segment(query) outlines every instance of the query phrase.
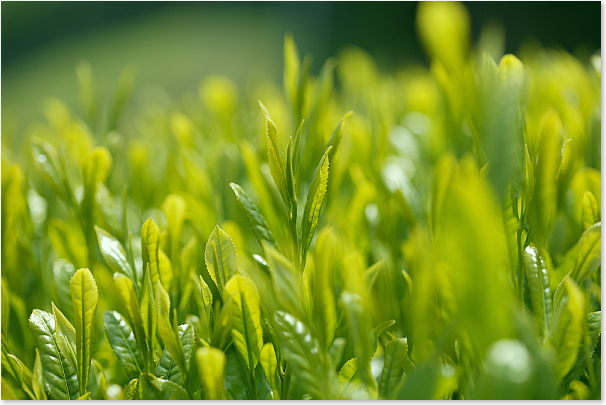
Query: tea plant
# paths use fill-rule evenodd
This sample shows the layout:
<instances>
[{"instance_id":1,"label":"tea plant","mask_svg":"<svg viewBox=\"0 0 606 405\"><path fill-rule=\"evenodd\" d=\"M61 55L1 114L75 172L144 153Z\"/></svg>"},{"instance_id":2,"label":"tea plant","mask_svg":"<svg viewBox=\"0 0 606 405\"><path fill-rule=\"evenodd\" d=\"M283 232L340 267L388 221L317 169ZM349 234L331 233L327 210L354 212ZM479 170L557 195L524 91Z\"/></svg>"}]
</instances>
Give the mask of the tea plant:
<instances>
[{"instance_id":1,"label":"tea plant","mask_svg":"<svg viewBox=\"0 0 606 405\"><path fill-rule=\"evenodd\" d=\"M311 58L300 58L292 37L285 37L283 92L271 82L243 94L226 78L215 76L202 81L198 99L173 100L156 91L135 98L131 71L125 71L114 100L105 107L96 91L91 68L83 63L76 68L82 102L81 115L54 98L45 107L46 123L35 122L24 134L5 131L2 144L2 398L8 399L598 399L601 391L600 57L588 65L563 52L527 47L520 56L502 55L485 37L472 47L467 13L460 4L422 3L418 12L419 33L430 59L430 68L412 67L393 73L380 72L370 56L355 48L325 62L318 76L311 74Z\"/></svg>"}]
</instances>

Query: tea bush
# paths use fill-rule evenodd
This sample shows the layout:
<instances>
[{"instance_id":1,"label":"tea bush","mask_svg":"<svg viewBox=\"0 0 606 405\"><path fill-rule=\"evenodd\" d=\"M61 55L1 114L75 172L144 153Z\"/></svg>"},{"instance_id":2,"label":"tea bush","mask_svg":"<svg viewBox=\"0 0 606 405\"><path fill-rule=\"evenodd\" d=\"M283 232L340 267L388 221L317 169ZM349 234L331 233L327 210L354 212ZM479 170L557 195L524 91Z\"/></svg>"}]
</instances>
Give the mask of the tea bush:
<instances>
[{"instance_id":1,"label":"tea bush","mask_svg":"<svg viewBox=\"0 0 606 405\"><path fill-rule=\"evenodd\" d=\"M54 98L45 105L46 122L34 122L24 134L5 131L2 141L2 393L3 399L479 399L600 399L601 385L600 75L598 55L589 65L566 53L529 46L519 57L501 54L487 39L471 45L467 12L460 4L422 3L418 12L419 33L431 62L429 68L413 67L391 73L381 71L368 55L355 48L325 62L318 76L311 74L311 58L300 58L292 37L284 40L284 88L264 82L244 93L225 77L206 77L196 98L172 99L159 90L132 94L134 75L126 69L113 100L106 106L96 92L92 70L86 63L76 67L82 105L75 111Z\"/></svg>"}]
</instances>

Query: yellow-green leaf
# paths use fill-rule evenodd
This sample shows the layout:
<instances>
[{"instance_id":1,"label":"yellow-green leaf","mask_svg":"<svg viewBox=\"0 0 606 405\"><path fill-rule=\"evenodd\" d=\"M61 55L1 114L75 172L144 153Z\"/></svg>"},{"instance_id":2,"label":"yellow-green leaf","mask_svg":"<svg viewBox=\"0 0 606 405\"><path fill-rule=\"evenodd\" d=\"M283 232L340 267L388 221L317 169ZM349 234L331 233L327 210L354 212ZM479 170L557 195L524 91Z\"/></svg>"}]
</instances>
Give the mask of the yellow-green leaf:
<instances>
[{"instance_id":1,"label":"yellow-green leaf","mask_svg":"<svg viewBox=\"0 0 606 405\"><path fill-rule=\"evenodd\" d=\"M227 233L217 225L211 234L206 245L205 252L205 260L208 272L219 290L222 291L225 284L230 277L236 273L237 269L237 257L234 243Z\"/></svg>"},{"instance_id":2,"label":"yellow-green leaf","mask_svg":"<svg viewBox=\"0 0 606 405\"><path fill-rule=\"evenodd\" d=\"M36 400L46 400L47 398L46 392L44 391L44 387L43 372L41 358L40 353L38 349L36 349L36 353L33 371L32 376L32 387L34 394Z\"/></svg>"},{"instance_id":3,"label":"yellow-green leaf","mask_svg":"<svg viewBox=\"0 0 606 405\"><path fill-rule=\"evenodd\" d=\"M265 376L272 391L272 399L280 399L280 386L279 379L277 371L278 367L277 360L273 344L267 342L263 347L261 351L260 360Z\"/></svg>"},{"instance_id":4,"label":"yellow-green leaf","mask_svg":"<svg viewBox=\"0 0 606 405\"><path fill-rule=\"evenodd\" d=\"M544 336L548 333L551 320L552 298L548 270L544 262L535 246L531 245L525 249L524 256L524 269L529 287L533 311L538 320Z\"/></svg>"},{"instance_id":5,"label":"yellow-green leaf","mask_svg":"<svg viewBox=\"0 0 606 405\"><path fill-rule=\"evenodd\" d=\"M225 355L222 350L212 347L204 347L197 350L196 355L196 360L199 372L205 392L206 399L214 400L225 399L224 378L224 372L226 360Z\"/></svg>"},{"instance_id":6,"label":"yellow-green leaf","mask_svg":"<svg viewBox=\"0 0 606 405\"><path fill-rule=\"evenodd\" d=\"M598 222L589 227L583 234L578 243L578 249L577 256L571 276L577 283L581 283L588 277L600 266L601 260L601 222Z\"/></svg>"},{"instance_id":7,"label":"yellow-green leaf","mask_svg":"<svg viewBox=\"0 0 606 405\"><path fill-rule=\"evenodd\" d=\"M98 298L98 293L97 286L92 274L89 269L84 268L78 270L71 279L70 283L70 287L75 318L76 340L78 371L78 380L80 384L80 394L83 395L86 391L86 387L88 382L92 351L95 314Z\"/></svg>"},{"instance_id":8,"label":"yellow-green leaf","mask_svg":"<svg viewBox=\"0 0 606 405\"><path fill-rule=\"evenodd\" d=\"M146 341L144 327L138 300L132 280L125 276L115 272L114 277L114 281L123 305L126 309L129 320L133 328L134 335L139 346L140 351L143 353L147 352L145 343Z\"/></svg>"},{"instance_id":9,"label":"yellow-green leaf","mask_svg":"<svg viewBox=\"0 0 606 405\"><path fill-rule=\"evenodd\" d=\"M148 264L151 277L151 282L153 286L160 279L159 270L159 236L160 232L157 225L152 218L148 218L142 226L141 233L141 238L143 262L144 268L146 264Z\"/></svg>"},{"instance_id":10,"label":"yellow-green leaf","mask_svg":"<svg viewBox=\"0 0 606 405\"><path fill-rule=\"evenodd\" d=\"M589 191L586 191L583 196L582 205L582 220L583 230L588 228L595 223L600 221L600 208L595 196Z\"/></svg>"},{"instance_id":11,"label":"yellow-green leaf","mask_svg":"<svg viewBox=\"0 0 606 405\"><path fill-rule=\"evenodd\" d=\"M276 126L265 107L260 101L259 103L265 115L266 137L268 152L268 161L271 175L278 190L287 207L289 203L288 194L286 184L286 173L284 161L280 149L278 139L278 134Z\"/></svg>"},{"instance_id":12,"label":"yellow-green leaf","mask_svg":"<svg viewBox=\"0 0 606 405\"><path fill-rule=\"evenodd\" d=\"M100 251L105 261L113 272L119 272L124 274L132 280L136 282L136 274L134 270L131 266L126 256L126 253L121 243L113 236L106 231L99 227L95 226L99 248Z\"/></svg>"},{"instance_id":13,"label":"yellow-green leaf","mask_svg":"<svg viewBox=\"0 0 606 405\"><path fill-rule=\"evenodd\" d=\"M304 257L311 242L319 220L320 211L322 207L327 189L329 170L329 156L332 146L330 146L324 153L316 169L309 191L307 198L302 221L301 244L301 257Z\"/></svg>"},{"instance_id":14,"label":"yellow-green leaf","mask_svg":"<svg viewBox=\"0 0 606 405\"><path fill-rule=\"evenodd\" d=\"M77 359L76 338L76 333L75 329L69 321L53 303L51 303L53 313L55 322L56 340L60 350L70 364L76 370L78 365Z\"/></svg>"},{"instance_id":15,"label":"yellow-green leaf","mask_svg":"<svg viewBox=\"0 0 606 405\"><path fill-rule=\"evenodd\" d=\"M333 293L334 288L333 273L339 253L339 248L335 234L330 228L325 228L319 233L314 251L314 260L309 262L314 264L311 277L312 307L313 318L316 323L317 335L321 345L325 350L331 345L333 340L337 322L337 316L334 296Z\"/></svg>"},{"instance_id":16,"label":"yellow-green leaf","mask_svg":"<svg viewBox=\"0 0 606 405\"><path fill-rule=\"evenodd\" d=\"M263 340L261 324L260 299L257 288L252 280L241 275L234 275L225 286L225 290L231 299L234 306L232 313L232 336L234 344L242 356L249 370L253 370L258 363L261 349L263 345Z\"/></svg>"},{"instance_id":17,"label":"yellow-green leaf","mask_svg":"<svg viewBox=\"0 0 606 405\"><path fill-rule=\"evenodd\" d=\"M576 284L570 277L566 277L563 281L567 293L565 298L561 302L556 314L550 334L549 342L556 352L556 373L559 378L563 378L575 363L584 331L585 321L585 302L583 293Z\"/></svg>"},{"instance_id":18,"label":"yellow-green leaf","mask_svg":"<svg viewBox=\"0 0 606 405\"><path fill-rule=\"evenodd\" d=\"M187 373L187 367L177 331L170 322L170 300L168 294L159 282L156 286L157 321L158 331L164 344L184 375Z\"/></svg>"}]
</instances>

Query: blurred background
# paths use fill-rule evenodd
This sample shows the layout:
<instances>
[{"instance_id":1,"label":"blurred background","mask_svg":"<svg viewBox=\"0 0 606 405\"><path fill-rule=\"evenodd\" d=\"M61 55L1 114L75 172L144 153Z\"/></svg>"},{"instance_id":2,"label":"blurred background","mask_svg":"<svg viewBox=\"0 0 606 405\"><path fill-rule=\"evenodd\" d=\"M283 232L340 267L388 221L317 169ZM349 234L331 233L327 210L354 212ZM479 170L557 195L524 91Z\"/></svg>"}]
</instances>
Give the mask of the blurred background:
<instances>
[{"instance_id":1,"label":"blurred background","mask_svg":"<svg viewBox=\"0 0 606 405\"><path fill-rule=\"evenodd\" d=\"M61 98L69 105L76 105L78 95L74 69L78 61L87 60L92 66L99 89L109 97L115 89L121 71L127 64L135 68L138 85L160 84L171 96L196 91L200 81L205 75L218 73L229 77L245 88L262 79L281 80L283 39L286 32L293 33L301 53L314 55L312 70L317 71L323 61L348 46L358 46L374 57L381 69L392 70L400 66L426 62L416 32L415 19L417 4L411 2L83 2L2 2L2 128L16 134L41 112L44 100L50 96ZM567 50L584 61L600 47L600 2L471 2L466 4L472 20L474 40L478 38L486 27L505 34L502 45L505 52L518 52L521 46L534 43Z\"/></svg>"}]
</instances>

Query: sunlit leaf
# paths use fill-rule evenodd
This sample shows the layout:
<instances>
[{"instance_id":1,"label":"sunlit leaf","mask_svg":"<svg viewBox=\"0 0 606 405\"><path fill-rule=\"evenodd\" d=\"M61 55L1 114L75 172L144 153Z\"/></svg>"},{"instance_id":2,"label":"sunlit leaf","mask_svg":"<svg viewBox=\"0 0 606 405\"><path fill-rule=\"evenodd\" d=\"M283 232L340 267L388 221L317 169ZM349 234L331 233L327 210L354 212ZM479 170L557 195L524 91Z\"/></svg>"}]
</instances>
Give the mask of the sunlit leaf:
<instances>
[{"instance_id":1,"label":"sunlit leaf","mask_svg":"<svg viewBox=\"0 0 606 405\"><path fill-rule=\"evenodd\" d=\"M263 336L261 326L260 297L257 289L253 281L241 275L234 275L225 286L225 290L232 300L234 307L232 311L232 335L234 344L244 359L249 370L253 370L259 362L259 358L263 343Z\"/></svg>"},{"instance_id":2,"label":"sunlit leaf","mask_svg":"<svg viewBox=\"0 0 606 405\"><path fill-rule=\"evenodd\" d=\"M224 383L225 355L221 350L212 347L197 349L196 356L197 365L205 391L205 398L213 400L224 399L225 395Z\"/></svg>"},{"instance_id":3,"label":"sunlit leaf","mask_svg":"<svg viewBox=\"0 0 606 405\"><path fill-rule=\"evenodd\" d=\"M237 272L237 256L234 244L232 240L226 232L218 226L216 226L210 236L206 245L205 252L205 262L209 273L213 281L219 290L222 291L228 279Z\"/></svg>"},{"instance_id":4,"label":"sunlit leaf","mask_svg":"<svg viewBox=\"0 0 606 405\"><path fill-rule=\"evenodd\" d=\"M95 315L98 299L98 292L96 283L90 270L85 268L77 270L70 282L70 287L75 318L76 340L78 372L78 378L80 385L80 394L84 394L88 382L93 345L93 339Z\"/></svg>"}]
</instances>

